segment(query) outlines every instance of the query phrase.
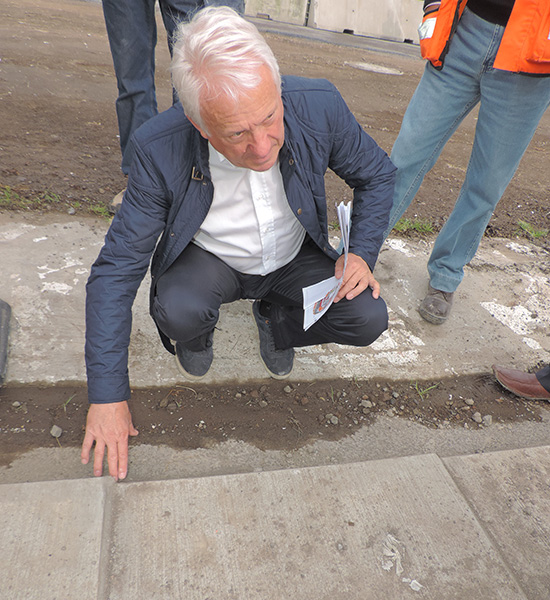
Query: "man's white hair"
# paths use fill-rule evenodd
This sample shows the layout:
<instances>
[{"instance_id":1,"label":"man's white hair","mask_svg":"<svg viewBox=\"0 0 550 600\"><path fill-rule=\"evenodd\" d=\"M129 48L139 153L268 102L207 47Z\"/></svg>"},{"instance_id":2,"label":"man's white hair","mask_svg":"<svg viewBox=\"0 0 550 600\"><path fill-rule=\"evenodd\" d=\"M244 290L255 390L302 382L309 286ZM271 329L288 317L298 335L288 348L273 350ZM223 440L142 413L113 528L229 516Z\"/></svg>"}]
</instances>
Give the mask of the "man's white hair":
<instances>
[{"instance_id":1,"label":"man's white hair","mask_svg":"<svg viewBox=\"0 0 550 600\"><path fill-rule=\"evenodd\" d=\"M172 81L187 115L197 126L206 131L201 115L201 101L208 100L224 95L236 101L247 91L257 87L261 80L260 68L265 65L270 69L275 83L280 89L281 79L278 64L272 51L255 26L240 16L231 8L225 6L205 8L197 12L189 22L182 22L177 27L171 67Z\"/></svg>"}]
</instances>

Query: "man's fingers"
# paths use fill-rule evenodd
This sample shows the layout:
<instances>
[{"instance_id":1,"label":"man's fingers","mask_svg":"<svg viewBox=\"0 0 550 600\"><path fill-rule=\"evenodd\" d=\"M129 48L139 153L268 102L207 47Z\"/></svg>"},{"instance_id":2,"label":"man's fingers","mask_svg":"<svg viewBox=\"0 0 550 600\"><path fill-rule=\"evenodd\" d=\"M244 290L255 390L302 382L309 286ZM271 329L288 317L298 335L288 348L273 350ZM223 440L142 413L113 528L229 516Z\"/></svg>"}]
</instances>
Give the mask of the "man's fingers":
<instances>
[{"instance_id":1,"label":"man's fingers","mask_svg":"<svg viewBox=\"0 0 550 600\"><path fill-rule=\"evenodd\" d=\"M128 462L128 440L126 439L125 441L121 441L117 444L118 452L118 474L117 472L118 479L125 479L127 474Z\"/></svg>"},{"instance_id":2,"label":"man's fingers","mask_svg":"<svg viewBox=\"0 0 550 600\"><path fill-rule=\"evenodd\" d=\"M105 444L101 442L96 441L96 445L94 451L94 459L93 466L94 476L98 477L102 475L103 467L103 461L105 448Z\"/></svg>"},{"instance_id":3,"label":"man's fingers","mask_svg":"<svg viewBox=\"0 0 550 600\"><path fill-rule=\"evenodd\" d=\"M90 451L93 445L94 439L93 435L88 432L86 432L83 442L82 446L81 455L81 460L82 464L88 464L89 461Z\"/></svg>"},{"instance_id":4,"label":"man's fingers","mask_svg":"<svg viewBox=\"0 0 550 600\"><path fill-rule=\"evenodd\" d=\"M116 480L118 480L119 470L119 444L122 442L116 442L111 445L107 445L107 458L109 474L111 476Z\"/></svg>"}]
</instances>

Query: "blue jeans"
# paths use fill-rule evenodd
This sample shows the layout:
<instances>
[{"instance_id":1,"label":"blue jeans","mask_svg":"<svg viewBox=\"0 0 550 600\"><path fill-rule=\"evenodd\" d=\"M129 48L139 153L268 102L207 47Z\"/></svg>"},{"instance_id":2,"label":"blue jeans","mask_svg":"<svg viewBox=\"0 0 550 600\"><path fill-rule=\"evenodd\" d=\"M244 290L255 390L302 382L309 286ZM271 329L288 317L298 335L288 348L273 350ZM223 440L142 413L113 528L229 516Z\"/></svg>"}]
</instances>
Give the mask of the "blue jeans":
<instances>
[{"instance_id":1,"label":"blue jeans","mask_svg":"<svg viewBox=\"0 0 550 600\"><path fill-rule=\"evenodd\" d=\"M122 172L128 174L133 157L131 138L134 131L147 120L158 113L154 81L155 65L155 48L157 40L155 13L155 0L103 0L103 10L118 87L118 95L116 106L122 156ZM170 50L172 37L178 23L188 18L192 13L206 5L228 5L242 14L244 10L244 0L159 0L161 12L168 39ZM177 100L175 92L172 99Z\"/></svg>"},{"instance_id":2,"label":"blue jeans","mask_svg":"<svg viewBox=\"0 0 550 600\"><path fill-rule=\"evenodd\" d=\"M432 287L447 292L454 292L463 279L463 268L474 256L493 211L514 174L542 116L550 103L550 77L537 77L497 70L492 66L505 28L485 21L466 8L450 47L443 69L439 71L428 64L408 107L391 155L392 160L398 169L393 205L386 237L413 200L426 174L434 165L446 143L468 113L480 102L480 107L472 151L465 179L452 212L437 238L428 263L428 271Z\"/></svg>"}]
</instances>

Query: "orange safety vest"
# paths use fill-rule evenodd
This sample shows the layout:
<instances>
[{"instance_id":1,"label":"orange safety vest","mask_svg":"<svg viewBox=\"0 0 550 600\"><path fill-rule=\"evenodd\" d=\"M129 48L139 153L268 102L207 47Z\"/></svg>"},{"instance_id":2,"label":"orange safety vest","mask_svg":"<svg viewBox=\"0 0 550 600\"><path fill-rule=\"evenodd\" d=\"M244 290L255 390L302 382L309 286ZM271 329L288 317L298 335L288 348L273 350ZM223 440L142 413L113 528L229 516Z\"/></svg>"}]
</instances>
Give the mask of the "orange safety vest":
<instances>
[{"instance_id":1,"label":"orange safety vest","mask_svg":"<svg viewBox=\"0 0 550 600\"><path fill-rule=\"evenodd\" d=\"M494 64L494 68L507 71L536 74L550 74L550 0L516 0L498 50ZM441 69L457 26L468 0L425 0L423 21L419 28L420 43L422 56L432 63L434 67Z\"/></svg>"}]
</instances>

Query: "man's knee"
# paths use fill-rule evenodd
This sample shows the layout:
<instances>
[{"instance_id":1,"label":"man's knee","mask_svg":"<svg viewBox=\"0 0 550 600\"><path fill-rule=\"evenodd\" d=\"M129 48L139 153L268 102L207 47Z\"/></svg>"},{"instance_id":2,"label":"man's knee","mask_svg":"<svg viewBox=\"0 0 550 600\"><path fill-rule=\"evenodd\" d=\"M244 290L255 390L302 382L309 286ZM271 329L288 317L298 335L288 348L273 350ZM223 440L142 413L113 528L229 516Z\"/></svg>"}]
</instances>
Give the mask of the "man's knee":
<instances>
[{"instance_id":1,"label":"man's knee","mask_svg":"<svg viewBox=\"0 0 550 600\"><path fill-rule=\"evenodd\" d=\"M218 312L202 304L196 299L168 297L162 298L156 297L153 306L153 317L161 331L172 340L184 342L194 339L210 331L214 328L218 319Z\"/></svg>"},{"instance_id":2,"label":"man's knee","mask_svg":"<svg viewBox=\"0 0 550 600\"><path fill-rule=\"evenodd\" d=\"M349 318L347 330L344 334L347 339L341 343L357 346L367 346L373 343L388 327L388 314L386 305L383 298L373 299L370 290L355 298L355 304Z\"/></svg>"}]
</instances>

